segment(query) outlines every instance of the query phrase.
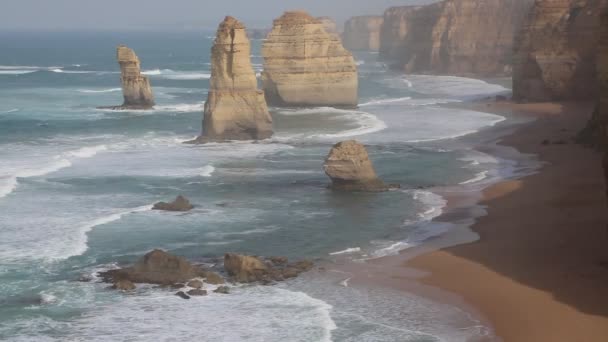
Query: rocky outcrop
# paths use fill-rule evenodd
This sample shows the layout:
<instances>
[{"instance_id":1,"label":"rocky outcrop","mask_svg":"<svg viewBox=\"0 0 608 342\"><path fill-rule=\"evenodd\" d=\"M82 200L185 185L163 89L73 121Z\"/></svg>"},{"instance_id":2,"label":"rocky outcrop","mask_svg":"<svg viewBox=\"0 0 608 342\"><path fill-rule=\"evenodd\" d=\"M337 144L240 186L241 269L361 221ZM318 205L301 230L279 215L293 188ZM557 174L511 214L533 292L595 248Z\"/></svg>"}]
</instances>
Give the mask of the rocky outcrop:
<instances>
[{"instance_id":1,"label":"rocky outcrop","mask_svg":"<svg viewBox=\"0 0 608 342\"><path fill-rule=\"evenodd\" d=\"M384 18L381 16L358 16L348 19L344 26L344 31L342 36L344 47L352 51L353 50L378 51L380 48L380 34Z\"/></svg>"},{"instance_id":2,"label":"rocky outcrop","mask_svg":"<svg viewBox=\"0 0 608 342\"><path fill-rule=\"evenodd\" d=\"M204 108L203 132L197 142L236 140L257 140L269 138L272 134L272 119L268 111L263 91L258 90L256 76L251 64L250 55L251 47L244 25L233 17L226 17L218 28L211 55L211 70L210 89Z\"/></svg>"},{"instance_id":3,"label":"rocky outcrop","mask_svg":"<svg viewBox=\"0 0 608 342\"><path fill-rule=\"evenodd\" d=\"M117 49L117 57L121 70L121 79L124 101L122 108L135 109L149 109L153 107L155 103L150 83L147 77L141 74L140 67L140 63L139 59L133 50L121 44Z\"/></svg>"},{"instance_id":4,"label":"rocky outcrop","mask_svg":"<svg viewBox=\"0 0 608 342\"><path fill-rule=\"evenodd\" d=\"M320 22L327 33L339 35L338 29L338 27L336 23L331 17L323 16L319 17L315 18Z\"/></svg>"},{"instance_id":5,"label":"rocky outcrop","mask_svg":"<svg viewBox=\"0 0 608 342\"><path fill-rule=\"evenodd\" d=\"M362 144L353 140L337 143L331 150L325 161L324 167L325 173L332 179L331 189L347 191L365 191L372 192L387 191L390 187L378 178L366 149Z\"/></svg>"},{"instance_id":6,"label":"rocky outcrop","mask_svg":"<svg viewBox=\"0 0 608 342\"><path fill-rule=\"evenodd\" d=\"M533 0L447 0L442 2L420 7L403 7L391 8L385 13L381 39L381 57L390 62L393 67L409 73L420 73L424 72L455 75L476 75L485 76L510 74L512 62L512 51L515 36L528 12Z\"/></svg>"},{"instance_id":7,"label":"rocky outcrop","mask_svg":"<svg viewBox=\"0 0 608 342\"><path fill-rule=\"evenodd\" d=\"M282 281L288 279L297 277L301 273L308 271L314 267L311 261L301 261L290 264L286 258L269 258L266 260L257 257L234 254L226 254L224 260L224 267L227 273L231 276L234 281L242 283L250 283L255 282L270 283L276 281Z\"/></svg>"},{"instance_id":8,"label":"rocky outcrop","mask_svg":"<svg viewBox=\"0 0 608 342\"><path fill-rule=\"evenodd\" d=\"M328 106L355 107L358 103L358 79L356 63L351 53L343 47L337 35L327 33L321 22L304 12L296 11L286 13L274 21L272 29L262 47L262 54L265 61L262 76L263 87L269 104L280 106Z\"/></svg>"},{"instance_id":9,"label":"rocky outcrop","mask_svg":"<svg viewBox=\"0 0 608 342\"><path fill-rule=\"evenodd\" d=\"M141 283L165 285L171 285L185 283L194 278L206 278L206 271L199 267L192 264L184 258L172 255L161 250L154 250L146 255L134 265L130 267L102 272L98 275L106 282L113 283L117 283L124 280L134 283Z\"/></svg>"},{"instance_id":10,"label":"rocky outcrop","mask_svg":"<svg viewBox=\"0 0 608 342\"><path fill-rule=\"evenodd\" d=\"M186 198L181 195L179 195L174 201L169 203L163 202L156 203L153 207L153 210L171 211L178 212L184 212L192 210L195 207Z\"/></svg>"},{"instance_id":11,"label":"rocky outcrop","mask_svg":"<svg viewBox=\"0 0 608 342\"><path fill-rule=\"evenodd\" d=\"M538 0L523 27L515 49L515 63L513 79L514 100L525 101L578 100L595 98L597 91L593 85L597 82L595 68L599 37L600 13L602 8L606 8L607 4L606 0Z\"/></svg>"}]
</instances>

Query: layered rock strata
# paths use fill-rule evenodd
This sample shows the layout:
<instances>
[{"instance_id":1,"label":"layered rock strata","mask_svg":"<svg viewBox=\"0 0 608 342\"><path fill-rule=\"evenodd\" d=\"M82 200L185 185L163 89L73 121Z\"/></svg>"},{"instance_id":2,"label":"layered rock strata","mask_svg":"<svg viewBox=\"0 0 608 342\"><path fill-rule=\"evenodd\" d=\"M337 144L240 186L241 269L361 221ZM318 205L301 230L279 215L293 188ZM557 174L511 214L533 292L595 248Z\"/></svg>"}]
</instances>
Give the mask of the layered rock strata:
<instances>
[{"instance_id":1,"label":"layered rock strata","mask_svg":"<svg viewBox=\"0 0 608 342\"><path fill-rule=\"evenodd\" d=\"M329 176L332 182L331 189L346 191L356 191L377 192L389 190L389 186L379 179L375 171L366 149L362 144L353 140L338 143L333 146L325 161L324 166L325 173Z\"/></svg>"},{"instance_id":2,"label":"layered rock strata","mask_svg":"<svg viewBox=\"0 0 608 342\"><path fill-rule=\"evenodd\" d=\"M328 33L321 22L304 12L296 11L286 13L274 21L273 27L262 47L262 54L265 61L262 76L263 87L269 104L279 106L326 106L355 107L358 103L358 77L356 63L351 53L342 46L340 39L336 35Z\"/></svg>"},{"instance_id":3,"label":"layered rock strata","mask_svg":"<svg viewBox=\"0 0 608 342\"><path fill-rule=\"evenodd\" d=\"M121 44L117 49L117 57L121 70L121 80L124 102L121 108L138 109L149 109L153 107L155 103L150 83L147 77L141 74L140 65L140 60L133 50Z\"/></svg>"},{"instance_id":4,"label":"layered rock strata","mask_svg":"<svg viewBox=\"0 0 608 342\"><path fill-rule=\"evenodd\" d=\"M380 38L381 30L384 19L382 16L359 16L348 19L344 26L344 31L342 37L344 47L350 50L378 51L380 48Z\"/></svg>"},{"instance_id":5,"label":"layered rock strata","mask_svg":"<svg viewBox=\"0 0 608 342\"><path fill-rule=\"evenodd\" d=\"M597 48L599 41L600 11L608 6L606 0L537 0L522 30L515 49L515 64L513 78L514 99L520 101L551 101L593 99L598 94L594 85L597 83L596 67Z\"/></svg>"},{"instance_id":6,"label":"layered rock strata","mask_svg":"<svg viewBox=\"0 0 608 342\"><path fill-rule=\"evenodd\" d=\"M233 17L228 17L219 25L211 54L211 71L210 88L204 110L203 132L197 142L236 140L259 140L268 138L273 135L272 126L272 118L269 113L263 92L257 89L257 79L250 60L251 47L244 25Z\"/></svg>"},{"instance_id":7,"label":"layered rock strata","mask_svg":"<svg viewBox=\"0 0 608 342\"><path fill-rule=\"evenodd\" d=\"M481 75L485 76L510 74L512 63L512 50L515 36L528 12L533 0L449 0L425 6L392 8L385 13L380 49L382 57L390 62L392 66L410 73L428 72L432 73L456 75Z\"/></svg>"}]
</instances>

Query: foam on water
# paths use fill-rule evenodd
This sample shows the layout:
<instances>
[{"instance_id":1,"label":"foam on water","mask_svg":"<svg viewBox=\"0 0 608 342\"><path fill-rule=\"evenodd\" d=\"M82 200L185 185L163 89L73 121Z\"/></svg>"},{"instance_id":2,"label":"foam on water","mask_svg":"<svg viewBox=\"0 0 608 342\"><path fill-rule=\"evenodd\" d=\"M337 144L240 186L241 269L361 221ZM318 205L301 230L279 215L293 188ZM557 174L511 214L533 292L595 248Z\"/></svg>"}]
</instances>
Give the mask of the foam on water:
<instances>
[{"instance_id":1,"label":"foam on water","mask_svg":"<svg viewBox=\"0 0 608 342\"><path fill-rule=\"evenodd\" d=\"M171 80L197 80L210 79L212 74L208 73L192 72L182 71L176 71L169 69L155 69L153 70L143 71L142 74L154 77L158 77Z\"/></svg>"},{"instance_id":2,"label":"foam on water","mask_svg":"<svg viewBox=\"0 0 608 342\"><path fill-rule=\"evenodd\" d=\"M20 110L17 108L13 108L15 109L12 109L4 111L0 111L0 114L7 114L17 112Z\"/></svg>"},{"instance_id":3,"label":"foam on water","mask_svg":"<svg viewBox=\"0 0 608 342\"><path fill-rule=\"evenodd\" d=\"M500 85L492 84L482 80L452 76L439 76L417 75L409 75L403 78L407 83L407 87L419 93L433 95L442 95L451 98L456 98L464 100L470 100L498 95L509 94L510 90Z\"/></svg>"},{"instance_id":4,"label":"foam on water","mask_svg":"<svg viewBox=\"0 0 608 342\"><path fill-rule=\"evenodd\" d=\"M357 253L361 251L361 249L360 247L357 247L353 248L348 248L344 250L330 253L328 254L333 256L338 255L348 254Z\"/></svg>"},{"instance_id":5,"label":"foam on water","mask_svg":"<svg viewBox=\"0 0 608 342\"><path fill-rule=\"evenodd\" d=\"M474 176L474 177L466 181L464 181L458 184L463 185L477 183L484 180L488 177L488 171L482 171L478 173Z\"/></svg>"},{"instance_id":6,"label":"foam on water","mask_svg":"<svg viewBox=\"0 0 608 342\"><path fill-rule=\"evenodd\" d=\"M122 88L110 88L108 89L94 90L86 89L82 89L78 90L79 92L84 93L105 93L118 92L122 91Z\"/></svg>"},{"instance_id":7,"label":"foam on water","mask_svg":"<svg viewBox=\"0 0 608 342\"><path fill-rule=\"evenodd\" d=\"M204 177L211 177L212 175L215 171L215 167L214 167L211 165L207 165L201 169L201 171L200 175Z\"/></svg>"},{"instance_id":8,"label":"foam on water","mask_svg":"<svg viewBox=\"0 0 608 342\"><path fill-rule=\"evenodd\" d=\"M405 97L401 98L397 98L381 99L377 99L358 105L362 107L387 104L398 103L412 100L412 98L410 97Z\"/></svg>"}]
</instances>

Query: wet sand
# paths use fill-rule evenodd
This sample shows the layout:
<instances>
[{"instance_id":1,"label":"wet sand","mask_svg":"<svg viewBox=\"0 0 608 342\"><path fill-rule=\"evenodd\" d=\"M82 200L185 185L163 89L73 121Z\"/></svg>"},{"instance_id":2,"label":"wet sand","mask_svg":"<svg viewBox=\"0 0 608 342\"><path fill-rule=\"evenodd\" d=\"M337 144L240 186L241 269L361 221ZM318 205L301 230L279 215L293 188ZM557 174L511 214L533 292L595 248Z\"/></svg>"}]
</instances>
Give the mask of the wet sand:
<instances>
[{"instance_id":1,"label":"wet sand","mask_svg":"<svg viewBox=\"0 0 608 342\"><path fill-rule=\"evenodd\" d=\"M538 104L516 105L508 103L478 104L478 110L496 113L517 112L523 115L539 117L537 121L525 125L503 139L501 144L514 147L522 152L536 154L544 164L537 174L520 179L503 181L484 190L481 204L487 206L488 215L478 219L471 229L479 235L479 241L421 254L410 259L411 250L402 255L401 267L438 292L447 291L452 298L476 309L490 322L496 335L505 342L575 342L608 342L608 231L606 227L608 210L600 153L573 143L573 138L585 125L592 111L592 104ZM388 258L378 263L395 264L394 258Z\"/></svg>"}]
</instances>

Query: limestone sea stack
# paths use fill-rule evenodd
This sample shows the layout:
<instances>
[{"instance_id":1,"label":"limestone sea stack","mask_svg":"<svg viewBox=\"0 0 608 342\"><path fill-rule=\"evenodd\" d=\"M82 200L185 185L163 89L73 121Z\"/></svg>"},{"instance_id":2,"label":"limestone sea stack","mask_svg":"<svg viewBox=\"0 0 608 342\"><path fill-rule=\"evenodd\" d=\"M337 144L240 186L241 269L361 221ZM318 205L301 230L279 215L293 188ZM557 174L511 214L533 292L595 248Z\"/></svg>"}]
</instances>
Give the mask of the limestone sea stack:
<instances>
[{"instance_id":1,"label":"limestone sea stack","mask_svg":"<svg viewBox=\"0 0 608 342\"><path fill-rule=\"evenodd\" d=\"M597 81L596 66L597 49L599 41L600 13L607 5L607 0L537 0L524 25L515 48L513 83L514 99L520 101L541 101L594 99L597 94L595 85Z\"/></svg>"},{"instance_id":2,"label":"limestone sea stack","mask_svg":"<svg viewBox=\"0 0 608 342\"><path fill-rule=\"evenodd\" d=\"M336 190L376 192L387 191L390 187L378 178L366 149L362 144L353 140L337 143L331 150L325 161L324 167L325 173L329 176L332 181L331 188Z\"/></svg>"},{"instance_id":3,"label":"limestone sea stack","mask_svg":"<svg viewBox=\"0 0 608 342\"><path fill-rule=\"evenodd\" d=\"M150 109L155 105L154 98L150 83L147 77L141 74L140 65L140 60L133 50L121 44L117 49L117 57L121 70L121 80L124 102L121 108L136 109Z\"/></svg>"},{"instance_id":4,"label":"limestone sea stack","mask_svg":"<svg viewBox=\"0 0 608 342\"><path fill-rule=\"evenodd\" d=\"M259 140L268 138L272 136L272 118L269 113L263 92L258 90L256 76L251 63L250 56L251 47L244 25L235 18L229 16L219 25L211 54L211 72L210 87L207 101L204 107L203 135L196 142L239 140Z\"/></svg>"},{"instance_id":5,"label":"limestone sea stack","mask_svg":"<svg viewBox=\"0 0 608 342\"><path fill-rule=\"evenodd\" d=\"M344 31L342 37L343 43L345 48L351 50L378 51L380 47L380 35L382 24L385 19L381 16L358 16L348 19L344 26Z\"/></svg>"},{"instance_id":6,"label":"limestone sea stack","mask_svg":"<svg viewBox=\"0 0 608 342\"><path fill-rule=\"evenodd\" d=\"M489 76L510 74L512 69L511 59L515 36L528 12L533 0L448 0L424 6L416 7L411 6L392 8L386 11L381 36L381 57L389 62L392 67L410 73L427 73L471 76L469 75Z\"/></svg>"},{"instance_id":7,"label":"limestone sea stack","mask_svg":"<svg viewBox=\"0 0 608 342\"><path fill-rule=\"evenodd\" d=\"M269 104L279 106L323 106L356 107L358 103L358 77L356 63L351 53L343 47L338 36L327 32L320 21L301 11L287 12L274 21L272 29L262 47L262 54L264 58L264 70L262 74L263 87Z\"/></svg>"}]
</instances>

